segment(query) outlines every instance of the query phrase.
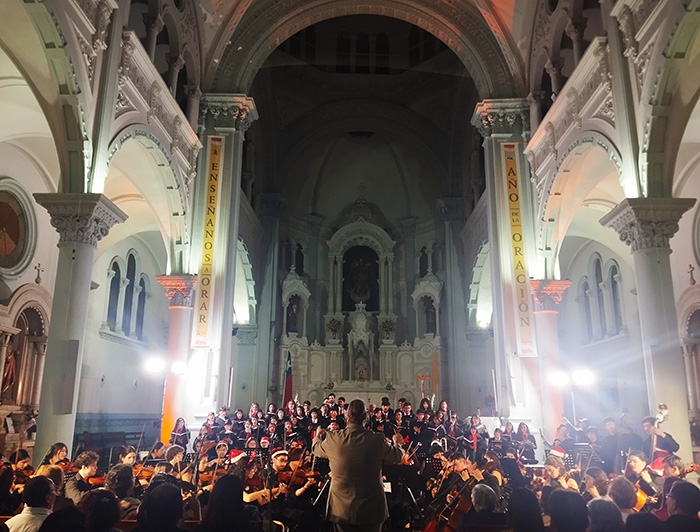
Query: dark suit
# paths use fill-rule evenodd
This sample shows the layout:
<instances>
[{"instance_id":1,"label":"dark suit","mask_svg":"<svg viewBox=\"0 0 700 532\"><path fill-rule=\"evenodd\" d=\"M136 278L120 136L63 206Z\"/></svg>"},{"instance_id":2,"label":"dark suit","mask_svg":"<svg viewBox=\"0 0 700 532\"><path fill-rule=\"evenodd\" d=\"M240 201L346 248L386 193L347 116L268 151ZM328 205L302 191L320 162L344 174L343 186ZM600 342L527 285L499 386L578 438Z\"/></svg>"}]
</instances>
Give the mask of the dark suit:
<instances>
[{"instance_id":1,"label":"dark suit","mask_svg":"<svg viewBox=\"0 0 700 532\"><path fill-rule=\"evenodd\" d=\"M364 429L361 425L350 423L346 429L326 433L314 439L312 452L315 456L330 459L331 480L328 504L328 517L330 521L344 525L354 525L359 530L379 530L382 524L389 516L382 481L382 463L398 463L404 454L400 447L388 442L383 434L377 434Z\"/></svg>"}]
</instances>

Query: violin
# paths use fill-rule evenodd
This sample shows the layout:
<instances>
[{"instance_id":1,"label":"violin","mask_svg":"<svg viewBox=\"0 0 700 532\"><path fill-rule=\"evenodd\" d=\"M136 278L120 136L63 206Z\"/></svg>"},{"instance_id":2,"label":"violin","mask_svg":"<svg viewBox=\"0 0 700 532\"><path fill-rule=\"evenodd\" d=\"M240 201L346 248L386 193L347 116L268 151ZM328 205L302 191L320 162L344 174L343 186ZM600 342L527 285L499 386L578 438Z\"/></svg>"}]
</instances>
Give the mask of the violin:
<instances>
[{"instance_id":1,"label":"violin","mask_svg":"<svg viewBox=\"0 0 700 532\"><path fill-rule=\"evenodd\" d=\"M153 467L144 466L143 464L136 464L133 468L134 477L138 480L150 480L155 472L155 468Z\"/></svg>"},{"instance_id":2,"label":"violin","mask_svg":"<svg viewBox=\"0 0 700 532\"><path fill-rule=\"evenodd\" d=\"M60 466L64 473L72 471L73 467L73 462L72 462L66 458L65 457L63 460L57 461L54 465Z\"/></svg>"},{"instance_id":3,"label":"violin","mask_svg":"<svg viewBox=\"0 0 700 532\"><path fill-rule=\"evenodd\" d=\"M278 480L282 483L286 484L291 488L298 488L303 486L310 479L319 480L321 476L320 472L316 471L307 471L299 468L294 471L282 471L278 473Z\"/></svg>"},{"instance_id":4,"label":"violin","mask_svg":"<svg viewBox=\"0 0 700 532\"><path fill-rule=\"evenodd\" d=\"M28 479L34 475L35 471L31 466L28 466L22 470L18 469L14 471L14 484L25 484Z\"/></svg>"}]
</instances>

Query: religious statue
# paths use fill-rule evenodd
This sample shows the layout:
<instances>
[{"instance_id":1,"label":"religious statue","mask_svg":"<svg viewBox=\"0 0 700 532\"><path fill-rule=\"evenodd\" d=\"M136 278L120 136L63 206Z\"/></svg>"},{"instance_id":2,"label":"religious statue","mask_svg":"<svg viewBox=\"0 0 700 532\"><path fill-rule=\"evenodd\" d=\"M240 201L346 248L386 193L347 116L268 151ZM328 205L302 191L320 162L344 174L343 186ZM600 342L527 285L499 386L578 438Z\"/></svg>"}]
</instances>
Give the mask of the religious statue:
<instances>
[{"instance_id":1,"label":"religious statue","mask_svg":"<svg viewBox=\"0 0 700 532\"><path fill-rule=\"evenodd\" d=\"M1 391L3 394L11 390L15 383L16 354L13 349L8 349L6 356L4 368L3 372L2 383Z\"/></svg>"},{"instance_id":2,"label":"religious statue","mask_svg":"<svg viewBox=\"0 0 700 532\"><path fill-rule=\"evenodd\" d=\"M426 333L435 335L437 333L436 326L436 310L432 300L428 300L426 304L425 310L426 318Z\"/></svg>"},{"instance_id":3,"label":"religious statue","mask_svg":"<svg viewBox=\"0 0 700 532\"><path fill-rule=\"evenodd\" d=\"M297 321L297 317L298 309L296 303L292 303L288 306L287 317L287 332L298 332Z\"/></svg>"},{"instance_id":4,"label":"religious statue","mask_svg":"<svg viewBox=\"0 0 700 532\"><path fill-rule=\"evenodd\" d=\"M350 290L350 296L355 303L367 301L370 297L371 293L371 285L370 281L371 265L367 259L361 257L354 260L352 264L353 284L352 288Z\"/></svg>"}]
</instances>

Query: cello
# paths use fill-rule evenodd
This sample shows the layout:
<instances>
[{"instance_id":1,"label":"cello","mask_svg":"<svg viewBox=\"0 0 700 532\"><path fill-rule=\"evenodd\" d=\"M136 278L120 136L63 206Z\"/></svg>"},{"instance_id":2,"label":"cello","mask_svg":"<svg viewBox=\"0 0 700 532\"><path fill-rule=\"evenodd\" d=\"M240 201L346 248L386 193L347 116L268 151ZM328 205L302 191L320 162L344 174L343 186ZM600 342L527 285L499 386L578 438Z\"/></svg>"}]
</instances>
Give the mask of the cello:
<instances>
[{"instance_id":1,"label":"cello","mask_svg":"<svg viewBox=\"0 0 700 532\"><path fill-rule=\"evenodd\" d=\"M459 490L453 489L447 495L452 495L452 499L445 504L440 511L436 511L431 518L428 519L421 532L452 532L456 530L459 524L461 517L468 512L472 508L471 493L473 487L476 483L476 479L470 476Z\"/></svg>"}]
</instances>

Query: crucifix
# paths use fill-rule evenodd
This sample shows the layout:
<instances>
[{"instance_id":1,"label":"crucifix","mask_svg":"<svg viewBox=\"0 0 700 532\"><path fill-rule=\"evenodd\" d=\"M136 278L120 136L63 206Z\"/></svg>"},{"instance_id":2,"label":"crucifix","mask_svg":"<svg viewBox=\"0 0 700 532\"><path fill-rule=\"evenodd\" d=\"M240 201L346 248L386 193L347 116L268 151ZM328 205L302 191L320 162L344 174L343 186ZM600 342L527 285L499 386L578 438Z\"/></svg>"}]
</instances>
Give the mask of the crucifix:
<instances>
[{"instance_id":1,"label":"crucifix","mask_svg":"<svg viewBox=\"0 0 700 532\"><path fill-rule=\"evenodd\" d=\"M37 276L35 279L35 283L40 285L42 281L41 274L45 271L43 267L42 269L40 262L34 268L37 272Z\"/></svg>"},{"instance_id":2,"label":"crucifix","mask_svg":"<svg viewBox=\"0 0 700 532\"><path fill-rule=\"evenodd\" d=\"M430 375L426 375L424 371L422 369L421 372L416 375L415 379L416 381L420 381L420 385L421 397L425 397L425 382L431 379Z\"/></svg>"}]
</instances>

